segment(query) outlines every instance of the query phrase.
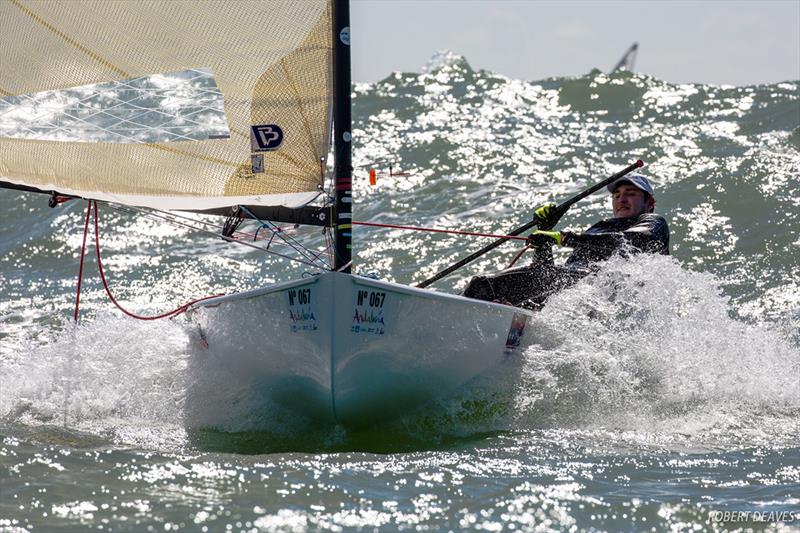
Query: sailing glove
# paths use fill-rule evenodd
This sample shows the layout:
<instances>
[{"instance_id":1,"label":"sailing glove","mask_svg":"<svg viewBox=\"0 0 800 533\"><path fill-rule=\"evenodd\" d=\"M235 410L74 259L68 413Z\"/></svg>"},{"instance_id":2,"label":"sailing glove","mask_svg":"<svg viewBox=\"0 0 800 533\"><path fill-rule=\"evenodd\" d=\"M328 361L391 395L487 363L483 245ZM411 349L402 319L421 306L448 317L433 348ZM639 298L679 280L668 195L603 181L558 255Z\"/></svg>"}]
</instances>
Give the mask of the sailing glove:
<instances>
[{"instance_id":1,"label":"sailing glove","mask_svg":"<svg viewBox=\"0 0 800 533\"><path fill-rule=\"evenodd\" d=\"M527 243L535 247L546 247L555 244L562 247L562 233L557 231L546 231L536 230L529 235L527 239Z\"/></svg>"},{"instance_id":2,"label":"sailing glove","mask_svg":"<svg viewBox=\"0 0 800 533\"><path fill-rule=\"evenodd\" d=\"M556 210L557 206L555 203L548 203L537 208L534 212L534 220L536 221L539 228L544 230L548 230L554 227L557 223L560 217Z\"/></svg>"}]
</instances>

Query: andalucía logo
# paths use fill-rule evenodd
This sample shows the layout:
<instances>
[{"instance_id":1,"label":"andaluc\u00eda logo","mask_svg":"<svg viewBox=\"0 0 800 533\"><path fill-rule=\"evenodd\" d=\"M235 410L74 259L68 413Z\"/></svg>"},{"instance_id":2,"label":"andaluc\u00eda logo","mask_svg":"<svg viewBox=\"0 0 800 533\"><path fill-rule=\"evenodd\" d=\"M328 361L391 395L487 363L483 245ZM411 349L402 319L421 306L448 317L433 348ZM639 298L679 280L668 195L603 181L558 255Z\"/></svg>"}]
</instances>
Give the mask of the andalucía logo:
<instances>
[{"instance_id":1,"label":"andaluc\u00eda logo","mask_svg":"<svg viewBox=\"0 0 800 533\"><path fill-rule=\"evenodd\" d=\"M316 318L311 310L304 310L294 313L290 308L290 320L294 323L301 321L316 321Z\"/></svg>"},{"instance_id":2,"label":"andaluc\u00eda logo","mask_svg":"<svg viewBox=\"0 0 800 533\"><path fill-rule=\"evenodd\" d=\"M383 335L385 332L385 327L384 318L382 313L374 314L371 310L360 313L358 308L356 308L351 329L352 332L360 334L366 334Z\"/></svg>"},{"instance_id":3,"label":"andaluc\u00eda logo","mask_svg":"<svg viewBox=\"0 0 800 533\"><path fill-rule=\"evenodd\" d=\"M295 333L302 332L316 331L318 328L317 320L312 310L310 308L306 309L293 311L292 309L289 310L291 323L290 326L290 331Z\"/></svg>"},{"instance_id":4,"label":"andaluc\u00eda logo","mask_svg":"<svg viewBox=\"0 0 800 533\"><path fill-rule=\"evenodd\" d=\"M376 316L375 314L370 311L368 315L366 312L360 315L358 309L356 309L353 319L353 324L384 324L384 319L382 313Z\"/></svg>"}]
</instances>

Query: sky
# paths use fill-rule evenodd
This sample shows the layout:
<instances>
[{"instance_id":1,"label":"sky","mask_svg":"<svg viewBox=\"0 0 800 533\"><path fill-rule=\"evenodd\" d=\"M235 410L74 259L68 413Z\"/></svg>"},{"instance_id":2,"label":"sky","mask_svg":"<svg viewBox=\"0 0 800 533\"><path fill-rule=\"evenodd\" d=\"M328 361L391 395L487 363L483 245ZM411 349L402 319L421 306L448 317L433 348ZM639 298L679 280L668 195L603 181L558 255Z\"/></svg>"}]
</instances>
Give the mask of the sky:
<instances>
[{"instance_id":1,"label":"sky","mask_svg":"<svg viewBox=\"0 0 800 533\"><path fill-rule=\"evenodd\" d=\"M580 76L595 67L608 72L633 42L639 42L639 49L634 70L674 83L710 83L720 85L747 85L800 79L800 0L673 0L584 1L571 0L351 0L352 76L356 82L375 82L395 71L419 72L436 51L449 50L465 57L473 68L489 70L509 77L532 81L557 76Z\"/></svg>"}]
</instances>

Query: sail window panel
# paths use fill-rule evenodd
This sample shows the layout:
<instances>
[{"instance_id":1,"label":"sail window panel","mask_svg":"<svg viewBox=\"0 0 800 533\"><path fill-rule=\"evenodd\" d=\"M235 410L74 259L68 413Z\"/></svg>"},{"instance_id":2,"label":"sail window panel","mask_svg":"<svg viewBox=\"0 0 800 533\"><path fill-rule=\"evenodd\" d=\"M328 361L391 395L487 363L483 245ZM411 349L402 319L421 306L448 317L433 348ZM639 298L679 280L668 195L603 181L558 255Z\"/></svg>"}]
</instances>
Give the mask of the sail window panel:
<instances>
[{"instance_id":1,"label":"sail window panel","mask_svg":"<svg viewBox=\"0 0 800 533\"><path fill-rule=\"evenodd\" d=\"M178 141L195 141L230 137L224 110L224 100L211 72L202 68L179 72L162 74L72 88L4 98L0 99L0 137L34 140L74 142L151 143Z\"/></svg>"}]
</instances>

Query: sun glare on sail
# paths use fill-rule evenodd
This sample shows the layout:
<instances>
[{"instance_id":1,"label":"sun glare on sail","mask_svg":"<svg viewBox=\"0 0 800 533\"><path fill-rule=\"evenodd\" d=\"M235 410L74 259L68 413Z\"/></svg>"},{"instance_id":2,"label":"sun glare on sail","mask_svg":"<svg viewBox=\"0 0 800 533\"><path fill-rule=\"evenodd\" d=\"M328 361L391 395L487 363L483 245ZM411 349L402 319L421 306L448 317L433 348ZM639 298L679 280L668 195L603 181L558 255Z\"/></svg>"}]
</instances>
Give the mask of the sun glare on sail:
<instances>
[{"instance_id":1,"label":"sun glare on sail","mask_svg":"<svg viewBox=\"0 0 800 533\"><path fill-rule=\"evenodd\" d=\"M206 69L191 69L183 71L152 75L117 81L8 97L0 99L0 137L44 141L123 143L157 143L175 141L194 141L229 138L229 131L224 109L224 99L211 71Z\"/></svg>"}]
</instances>

